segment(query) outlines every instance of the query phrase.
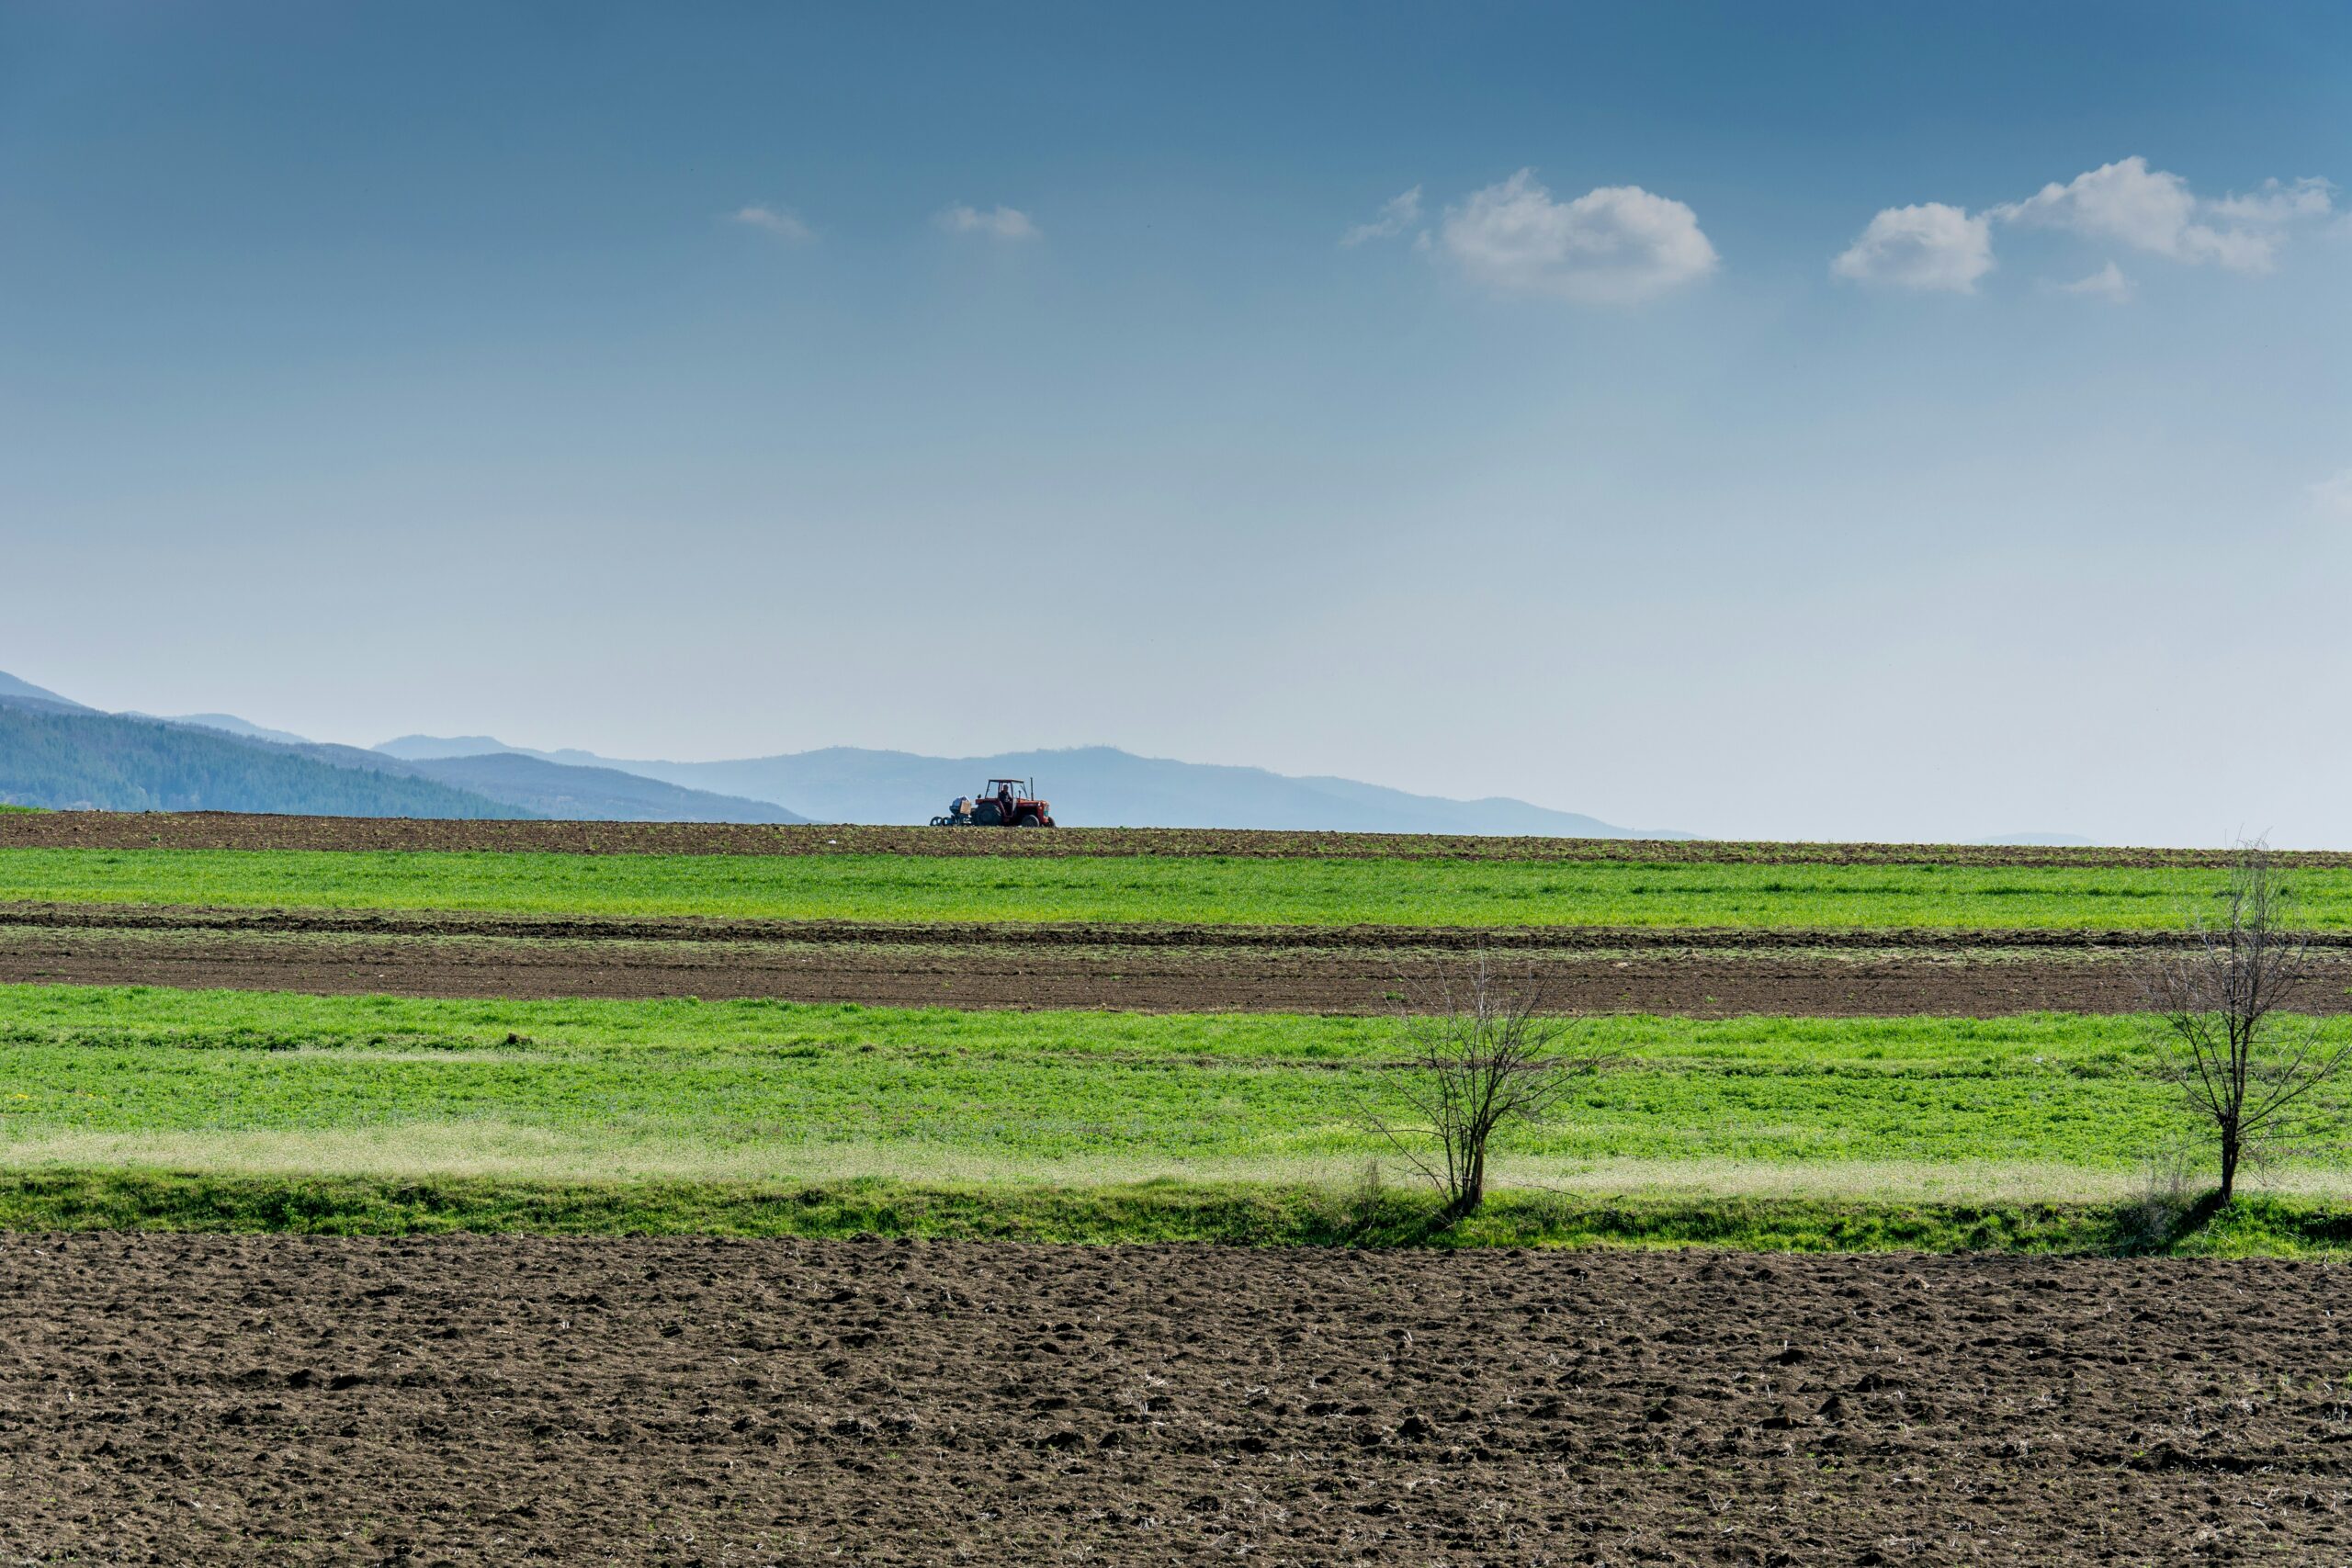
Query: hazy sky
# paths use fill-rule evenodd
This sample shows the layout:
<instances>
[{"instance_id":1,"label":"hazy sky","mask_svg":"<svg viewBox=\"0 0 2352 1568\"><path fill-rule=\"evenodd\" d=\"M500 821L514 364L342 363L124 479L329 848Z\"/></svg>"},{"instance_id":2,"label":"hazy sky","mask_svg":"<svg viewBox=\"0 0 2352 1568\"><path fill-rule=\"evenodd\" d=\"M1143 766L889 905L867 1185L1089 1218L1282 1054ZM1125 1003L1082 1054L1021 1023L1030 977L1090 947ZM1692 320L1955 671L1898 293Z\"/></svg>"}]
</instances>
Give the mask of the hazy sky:
<instances>
[{"instance_id":1,"label":"hazy sky","mask_svg":"<svg viewBox=\"0 0 2352 1568\"><path fill-rule=\"evenodd\" d=\"M2352 841L2352 6L2313 5L1139 6L42 4L0 6L0 669L107 707L209 710L363 744L414 729L691 759L854 744L957 753L1089 742L1458 795L1510 794L1622 822L1740 836L1944 838L2053 829L2119 841Z\"/></svg>"}]
</instances>

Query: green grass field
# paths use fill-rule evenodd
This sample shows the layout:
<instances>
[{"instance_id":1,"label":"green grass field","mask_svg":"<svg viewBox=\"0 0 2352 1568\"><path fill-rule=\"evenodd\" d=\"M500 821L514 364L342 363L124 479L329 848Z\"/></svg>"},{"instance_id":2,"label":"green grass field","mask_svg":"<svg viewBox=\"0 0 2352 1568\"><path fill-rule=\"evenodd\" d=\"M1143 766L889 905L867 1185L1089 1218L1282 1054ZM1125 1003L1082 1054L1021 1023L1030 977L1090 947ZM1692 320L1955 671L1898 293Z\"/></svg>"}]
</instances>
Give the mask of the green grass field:
<instances>
[{"instance_id":1,"label":"green grass field","mask_svg":"<svg viewBox=\"0 0 2352 1568\"><path fill-rule=\"evenodd\" d=\"M0 1164L17 1168L147 1168L235 1174L336 1173L408 1179L833 1180L866 1178L1022 1184L1184 1181L1343 1181L1386 1150L1360 1117L1391 1084L1396 1039L1381 1020L883 1010L764 1002L448 1001L83 987L0 987ZM2087 1201L2126 1192L2150 1156L2186 1131L2174 1093L2154 1080L2143 1020L2041 1015L2004 1020L1615 1019L1589 1027L1621 1059L1555 1122L1514 1138L1500 1179L1586 1192ZM2312 1164L2291 1173L2299 1191L2352 1191L2352 1171Z\"/></svg>"},{"instance_id":2,"label":"green grass field","mask_svg":"<svg viewBox=\"0 0 2352 1568\"><path fill-rule=\"evenodd\" d=\"M1548 862L835 856L612 856L498 853L0 850L0 899L360 909L403 908L523 913L806 919L1217 923L1897 929L2152 929L2175 927L2223 884L2224 872L2199 868L1850 866ZM2319 931L2352 928L2352 868L2308 868L2292 873L2299 923Z\"/></svg>"},{"instance_id":3,"label":"green grass field","mask_svg":"<svg viewBox=\"0 0 2352 1568\"><path fill-rule=\"evenodd\" d=\"M1399 1240L1426 1209L1405 1164L1363 1119L1393 1091L1397 1042L1385 1020L864 1009L752 1001L454 1001L0 985L0 1224L168 1224L300 1229L560 1228L1000 1235L1050 1239ZM2040 1015L2000 1020L1607 1019L1586 1026L1619 1059L1550 1124L1516 1133L1498 1155L1497 1205L1451 1241L2050 1247L2135 1246L2152 1166L2194 1134L2175 1091L2157 1080L2148 1021ZM0 900L629 916L1347 925L2149 930L2176 927L2225 880L2216 869L1098 857L1058 859L21 850L0 852ZM2337 1251L2352 1247L2352 1156L2308 1159L2269 1174L2268 1208L2195 1238L2206 1249ZM2296 869L2299 925L2352 927L2352 869ZM2333 1110L2315 1144L2345 1145L2352 1118Z\"/></svg>"}]
</instances>

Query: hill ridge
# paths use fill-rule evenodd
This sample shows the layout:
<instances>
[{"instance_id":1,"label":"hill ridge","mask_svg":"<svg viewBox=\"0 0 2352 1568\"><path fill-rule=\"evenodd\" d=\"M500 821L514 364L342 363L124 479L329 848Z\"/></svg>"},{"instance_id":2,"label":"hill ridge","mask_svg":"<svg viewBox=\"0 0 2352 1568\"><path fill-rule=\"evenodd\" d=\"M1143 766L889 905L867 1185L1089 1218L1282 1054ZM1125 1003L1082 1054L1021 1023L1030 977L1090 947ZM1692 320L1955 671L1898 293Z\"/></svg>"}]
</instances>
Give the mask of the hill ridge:
<instances>
[{"instance_id":1,"label":"hill ridge","mask_svg":"<svg viewBox=\"0 0 2352 1568\"><path fill-rule=\"evenodd\" d=\"M611 758L574 749L546 750L509 745L490 736L442 737L412 734L382 742L376 750L409 761L469 755L481 745L550 761L616 769L669 782L782 804L820 821L878 824L922 822L991 775L1035 776L1064 826L1500 834L1552 837L1686 839L1691 835L1669 829L1629 829L1591 817L1497 795L1470 800L1428 795L1329 775L1289 775L1246 764L1204 763L1140 755L1102 744L959 757L938 757L900 750L832 746L758 757L695 762Z\"/></svg>"}]
</instances>

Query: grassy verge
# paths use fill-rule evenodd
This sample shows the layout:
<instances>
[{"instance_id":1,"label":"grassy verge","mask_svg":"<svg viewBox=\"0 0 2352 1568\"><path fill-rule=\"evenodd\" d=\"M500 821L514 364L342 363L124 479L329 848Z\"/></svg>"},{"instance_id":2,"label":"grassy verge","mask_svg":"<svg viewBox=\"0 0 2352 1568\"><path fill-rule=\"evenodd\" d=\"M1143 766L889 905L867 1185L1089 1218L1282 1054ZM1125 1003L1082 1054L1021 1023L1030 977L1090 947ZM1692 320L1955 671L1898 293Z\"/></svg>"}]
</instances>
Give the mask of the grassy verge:
<instances>
[{"instance_id":1,"label":"grassy verge","mask_svg":"<svg viewBox=\"0 0 2352 1568\"><path fill-rule=\"evenodd\" d=\"M22 900L370 909L397 908L487 912L935 921L1074 921L1296 925L1576 926L1877 929L2157 929L2179 925L2185 909L2221 887L2225 871L2198 867L1860 865L1148 857L622 856L470 852L192 852L17 849L0 851L0 897ZM2352 868L2312 867L2292 873L2300 922L2322 930L2352 929Z\"/></svg>"},{"instance_id":2,"label":"grassy verge","mask_svg":"<svg viewBox=\"0 0 2352 1568\"><path fill-rule=\"evenodd\" d=\"M1811 1252L1889 1250L2337 1257L2352 1255L2352 1213L2276 1199L2246 1200L2213 1224L2171 1232L2128 1205L1944 1205L1798 1201L1595 1201L1542 1194L1502 1194L1464 1226L1440 1231L1430 1224L1430 1203L1417 1195L1280 1187L1154 1184L1112 1188L966 1189L877 1181L761 1188L732 1184L650 1183L540 1184L479 1179L392 1182L349 1179L266 1179L130 1171L0 1173L0 1229L44 1231L106 1229L341 1235L505 1233L571 1235L692 1234L733 1236L899 1236L1070 1243L1205 1242L1254 1246L1702 1246Z\"/></svg>"},{"instance_id":3,"label":"grassy verge","mask_svg":"<svg viewBox=\"0 0 2352 1568\"><path fill-rule=\"evenodd\" d=\"M1144 1180L1330 1184L1392 1151L1363 1118L1393 1091L1396 1040L1382 1020L873 1009L763 1001L480 1001L27 985L0 987L0 1168L167 1168L271 1179L326 1174L402 1180L821 1182L876 1178L913 1183L1106 1187ZM1583 1089L1555 1122L1513 1134L1501 1152L1500 1180L1582 1195L2006 1201L2102 1200L2123 1194L2185 1126L2176 1093L2154 1078L2147 1022L2134 1018L2031 1015L1995 1020L1608 1019L1591 1028L1621 1065ZM2352 1193L2352 1166L2314 1162L2287 1173L2304 1194Z\"/></svg>"},{"instance_id":4,"label":"grassy verge","mask_svg":"<svg viewBox=\"0 0 2352 1568\"><path fill-rule=\"evenodd\" d=\"M1392 1092L1396 1039L1383 1020L874 1009L761 1001L479 1001L34 986L0 987L0 1166L152 1165L253 1173L337 1170L374 1176L770 1180L849 1176L1097 1184L1159 1176L1280 1179L1352 1168L1386 1149L1362 1114ZM1513 1135L1506 1179L1588 1187L1638 1167L1644 1184L1813 1192L1954 1191L1953 1181L1982 1180L1974 1195L2097 1196L2113 1190L2183 1129L2177 1095L2154 1078L2144 1020L2030 1014L2000 1020L1608 1019L1590 1027L1621 1065L1580 1092L1556 1122Z\"/></svg>"}]
</instances>

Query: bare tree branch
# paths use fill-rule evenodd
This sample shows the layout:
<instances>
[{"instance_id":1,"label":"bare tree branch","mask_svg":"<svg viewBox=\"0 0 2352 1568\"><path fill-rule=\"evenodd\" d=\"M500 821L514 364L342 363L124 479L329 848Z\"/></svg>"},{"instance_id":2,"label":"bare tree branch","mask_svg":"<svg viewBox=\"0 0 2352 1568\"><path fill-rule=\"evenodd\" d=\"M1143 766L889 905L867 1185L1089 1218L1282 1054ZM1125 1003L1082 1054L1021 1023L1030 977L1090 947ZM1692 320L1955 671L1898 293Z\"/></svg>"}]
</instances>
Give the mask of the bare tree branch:
<instances>
[{"instance_id":1,"label":"bare tree branch","mask_svg":"<svg viewBox=\"0 0 2352 1568\"><path fill-rule=\"evenodd\" d=\"M2352 1043L2326 1040L2315 1021L2294 1011L2313 975L2308 938L2290 926L2290 891L2278 880L2267 846L2257 841L2243 845L2216 913L2192 916L2188 946L2150 957L2141 976L2144 1007L2158 1019L2166 1076L2181 1089L2194 1114L2211 1124L2221 1147L2221 1202L2231 1201L2241 1162L2248 1154L2292 1136L2300 1119L2294 1112L2345 1066Z\"/></svg>"},{"instance_id":2,"label":"bare tree branch","mask_svg":"<svg viewBox=\"0 0 2352 1568\"><path fill-rule=\"evenodd\" d=\"M1407 1059L1385 1077L1389 1106L1366 1101L1362 1117L1444 1197L1446 1220L1464 1218L1484 1202L1489 1143L1498 1129L1549 1118L1582 1079L1604 1069L1609 1058L1596 1051L1570 1049L1584 1026L1581 1018L1550 1013L1537 971L1505 977L1482 952L1463 982L1442 978L1434 1005L1422 1012L1400 1012L1398 1024Z\"/></svg>"}]
</instances>

